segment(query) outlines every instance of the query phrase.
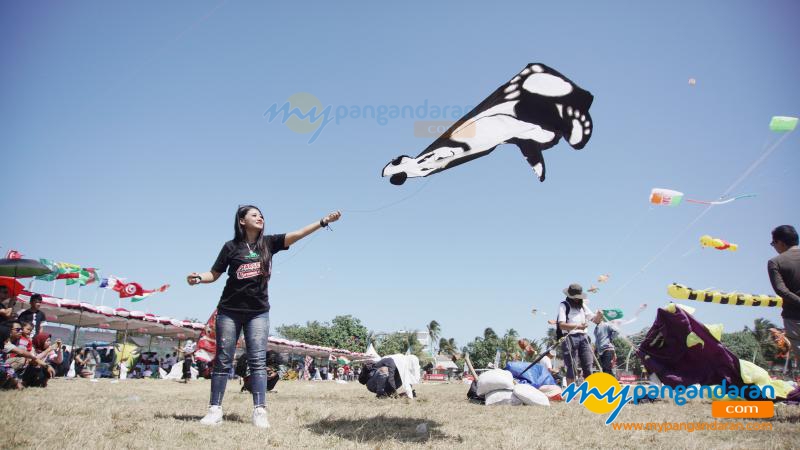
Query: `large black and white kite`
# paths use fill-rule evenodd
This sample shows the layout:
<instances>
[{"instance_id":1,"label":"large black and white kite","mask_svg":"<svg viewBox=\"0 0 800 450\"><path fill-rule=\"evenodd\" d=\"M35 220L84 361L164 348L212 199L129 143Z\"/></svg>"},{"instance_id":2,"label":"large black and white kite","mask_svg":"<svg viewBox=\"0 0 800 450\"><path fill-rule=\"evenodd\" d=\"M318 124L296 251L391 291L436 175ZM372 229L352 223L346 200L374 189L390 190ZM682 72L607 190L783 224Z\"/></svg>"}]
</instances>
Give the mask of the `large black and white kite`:
<instances>
[{"instance_id":1,"label":"large black and white kite","mask_svg":"<svg viewBox=\"0 0 800 450\"><path fill-rule=\"evenodd\" d=\"M593 101L593 94L581 88L557 71L541 63L534 63L527 66L517 75L502 86L456 123L414 159L405 155L397 157L384 167L382 176L389 176L392 184L401 185L410 177L424 177L488 154L500 144L508 143L517 145L541 181L545 180L545 167L542 151L555 146L563 136L574 149L582 149L590 139L592 131L592 122L588 111Z\"/></svg>"}]
</instances>

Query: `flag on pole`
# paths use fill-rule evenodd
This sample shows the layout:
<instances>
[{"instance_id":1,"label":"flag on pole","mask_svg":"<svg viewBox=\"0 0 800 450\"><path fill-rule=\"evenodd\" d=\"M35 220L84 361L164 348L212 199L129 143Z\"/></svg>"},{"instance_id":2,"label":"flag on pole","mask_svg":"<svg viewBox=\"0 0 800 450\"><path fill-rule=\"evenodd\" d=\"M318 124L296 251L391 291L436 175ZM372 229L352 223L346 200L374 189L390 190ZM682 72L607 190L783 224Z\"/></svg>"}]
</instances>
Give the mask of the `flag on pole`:
<instances>
[{"instance_id":1,"label":"flag on pole","mask_svg":"<svg viewBox=\"0 0 800 450\"><path fill-rule=\"evenodd\" d=\"M80 286L84 286L90 284L94 282L98 279L97 269L93 268L81 268L78 273L78 277L74 278L67 279L66 282L69 286L70 285L78 283Z\"/></svg>"},{"instance_id":2,"label":"flag on pole","mask_svg":"<svg viewBox=\"0 0 800 450\"><path fill-rule=\"evenodd\" d=\"M309 366L310 366L313 360L311 356L307 355L306 355L304 359L303 371L302 378L304 380L310 380L311 378L311 374L309 370Z\"/></svg>"},{"instance_id":3,"label":"flag on pole","mask_svg":"<svg viewBox=\"0 0 800 450\"><path fill-rule=\"evenodd\" d=\"M74 264L62 262L56 264L58 272L55 279L69 279L78 278L81 268L80 266Z\"/></svg>"},{"instance_id":4,"label":"flag on pole","mask_svg":"<svg viewBox=\"0 0 800 450\"><path fill-rule=\"evenodd\" d=\"M52 272L38 276L34 277L39 280L52 281L56 280L58 275L59 271L57 264L47 259L39 259L40 263L44 265L49 268Z\"/></svg>"},{"instance_id":5,"label":"flag on pole","mask_svg":"<svg viewBox=\"0 0 800 450\"><path fill-rule=\"evenodd\" d=\"M113 289L119 293L120 298L126 298L135 296L139 296L143 295L144 291L142 287L137 283L133 282L129 283L118 282Z\"/></svg>"},{"instance_id":6,"label":"flag on pole","mask_svg":"<svg viewBox=\"0 0 800 450\"><path fill-rule=\"evenodd\" d=\"M160 287L154 290L144 290L142 295L135 295L131 300L132 302L136 302L141 301L145 299L151 295L155 293L161 292L165 292L169 287L168 283L167 285L163 285Z\"/></svg>"},{"instance_id":7,"label":"flag on pole","mask_svg":"<svg viewBox=\"0 0 800 450\"><path fill-rule=\"evenodd\" d=\"M98 287L100 288L116 290L116 285L122 281L113 275L106 278L103 278L100 282Z\"/></svg>"},{"instance_id":8,"label":"flag on pole","mask_svg":"<svg viewBox=\"0 0 800 450\"><path fill-rule=\"evenodd\" d=\"M9 250L6 255L5 259L22 259L23 254L16 250Z\"/></svg>"},{"instance_id":9,"label":"flag on pole","mask_svg":"<svg viewBox=\"0 0 800 450\"><path fill-rule=\"evenodd\" d=\"M120 298L126 298L133 297L131 301L136 302L140 301L155 293L164 292L170 287L167 283L156 289L152 290L144 290L140 284L134 282L128 283L124 283L118 280L113 289L119 293Z\"/></svg>"}]
</instances>

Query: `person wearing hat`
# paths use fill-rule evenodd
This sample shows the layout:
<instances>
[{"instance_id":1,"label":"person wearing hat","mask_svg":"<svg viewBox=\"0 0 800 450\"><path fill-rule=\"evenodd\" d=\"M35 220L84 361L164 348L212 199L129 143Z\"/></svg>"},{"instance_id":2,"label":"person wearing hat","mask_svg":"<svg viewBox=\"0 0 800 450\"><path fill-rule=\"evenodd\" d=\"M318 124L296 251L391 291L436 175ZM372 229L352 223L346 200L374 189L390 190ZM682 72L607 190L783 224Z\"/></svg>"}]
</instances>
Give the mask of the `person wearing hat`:
<instances>
[{"instance_id":1,"label":"person wearing hat","mask_svg":"<svg viewBox=\"0 0 800 450\"><path fill-rule=\"evenodd\" d=\"M574 283L562 291L566 296L565 300L561 302L556 323L558 337L567 332L566 338L561 342L567 374L567 384L575 382L575 366L576 362L580 364L584 379L592 373L593 354L590 341L586 331L589 321L592 317L592 311L584 305L584 301L587 297L580 284Z\"/></svg>"},{"instance_id":2,"label":"person wearing hat","mask_svg":"<svg viewBox=\"0 0 800 450\"><path fill-rule=\"evenodd\" d=\"M619 329L611 320L621 319L622 315L620 310L598 310L592 320L596 325L594 332L596 350L602 371L613 375L613 361L616 355L613 340L619 333Z\"/></svg>"},{"instance_id":3,"label":"person wearing hat","mask_svg":"<svg viewBox=\"0 0 800 450\"><path fill-rule=\"evenodd\" d=\"M539 364L546 368L553 377L557 382L559 378L558 374L558 370L554 370L552 360L555 356L555 349L548 349L544 356L540 360Z\"/></svg>"}]
</instances>

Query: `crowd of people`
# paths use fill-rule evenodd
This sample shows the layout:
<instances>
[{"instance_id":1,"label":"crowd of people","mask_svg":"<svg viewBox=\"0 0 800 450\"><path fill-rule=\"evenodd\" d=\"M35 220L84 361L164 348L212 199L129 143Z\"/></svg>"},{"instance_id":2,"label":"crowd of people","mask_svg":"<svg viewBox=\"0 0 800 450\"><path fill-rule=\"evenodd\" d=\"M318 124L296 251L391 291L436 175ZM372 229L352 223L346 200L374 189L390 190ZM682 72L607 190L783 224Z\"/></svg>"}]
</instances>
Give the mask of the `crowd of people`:
<instances>
[{"instance_id":1,"label":"crowd of people","mask_svg":"<svg viewBox=\"0 0 800 450\"><path fill-rule=\"evenodd\" d=\"M32 294L29 303L29 308L16 314L14 310L16 305L16 298L12 296L6 286L0 286L0 359L0 389L22 389L26 387L46 387L49 379L69 375L84 378L101 378L115 376L115 351L111 346L100 348L95 344L76 349L74 355L62 341L43 331L42 325L45 321L45 315L40 309L42 298L40 294ZM158 377L160 367L168 372L178 360L178 352L168 353L161 357L154 352L144 352L127 377L132 378Z\"/></svg>"},{"instance_id":2,"label":"crowd of people","mask_svg":"<svg viewBox=\"0 0 800 450\"><path fill-rule=\"evenodd\" d=\"M212 380L209 410L200 423L214 426L222 422L222 398L227 380L235 377L236 342L243 329L247 348L242 364L249 379L254 406L253 421L257 427L267 428L265 392L294 369L297 378L352 381L357 379L380 397L387 396L396 391L400 383L396 361L387 358L360 368L347 364L317 367L313 361L299 362L291 369L282 365L278 370L268 367L267 342L269 319L266 289L270 273L255 266L271 268L270 258L273 253L288 249L289 245L338 219L341 213L332 213L319 221L293 233L263 236L263 217L257 208L246 204L236 212L235 239L226 243L211 271L200 273L194 272L187 276L188 284L211 283L228 270L229 278L218 309L217 326L217 355L207 374ZM81 349L71 357L65 345L41 329L46 318L39 308L43 299L37 293L31 296L29 309L14 315L15 299L4 285L0 288L0 388L21 389L25 387L45 387L50 377L66 375L73 361L76 377L103 377L107 364L114 361L113 350L102 353L94 346ZM566 297L561 303L555 323L565 369L566 383L573 383L581 371L583 379L592 373L595 361L604 373L612 373L615 356L613 341L619 330L608 316L608 310L593 312L585 305L586 295L580 285L574 284L563 290ZM797 232L792 226L784 225L773 230L771 245L779 255L768 261L768 275L775 292L783 298L782 316L792 356L800 355L800 251ZM184 347L160 357L154 352L146 352L141 356L128 377L134 378L157 377L160 369L169 371L183 359L183 379L189 381L194 363L195 345L190 341ZM551 359L554 355L550 350L541 363L554 375ZM247 279L249 284L238 286L235 276L242 266L247 273L239 281ZM586 330L594 323L594 346ZM259 263L245 263L251 259Z\"/></svg>"},{"instance_id":3,"label":"crowd of people","mask_svg":"<svg viewBox=\"0 0 800 450\"><path fill-rule=\"evenodd\" d=\"M30 308L15 316L13 310L16 300L9 292L7 286L0 286L0 348L0 386L4 389L22 389L26 387L45 387L49 379L62 372L65 359L66 348L59 339L53 341L50 334L41 331L41 326L44 321L44 314L39 310L42 300L41 295L35 294L30 299Z\"/></svg>"}]
</instances>

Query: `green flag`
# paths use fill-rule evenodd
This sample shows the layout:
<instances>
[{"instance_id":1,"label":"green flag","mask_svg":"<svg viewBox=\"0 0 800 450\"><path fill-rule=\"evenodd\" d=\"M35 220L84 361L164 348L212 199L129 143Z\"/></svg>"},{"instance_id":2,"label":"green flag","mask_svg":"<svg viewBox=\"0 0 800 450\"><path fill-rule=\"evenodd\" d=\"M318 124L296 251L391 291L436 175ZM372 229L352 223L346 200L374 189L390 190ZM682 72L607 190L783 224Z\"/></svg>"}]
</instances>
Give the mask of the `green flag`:
<instances>
[{"instance_id":1,"label":"green flag","mask_svg":"<svg viewBox=\"0 0 800 450\"><path fill-rule=\"evenodd\" d=\"M39 259L40 263L51 269L50 273L34 277L38 280L51 281L56 280L58 273L58 269L57 264L47 259Z\"/></svg>"},{"instance_id":2,"label":"green flag","mask_svg":"<svg viewBox=\"0 0 800 450\"><path fill-rule=\"evenodd\" d=\"M81 286L85 286L94 282L98 280L98 275L95 268L81 268L79 272L77 278L70 278L66 280L66 285L72 285L77 283Z\"/></svg>"}]
</instances>

